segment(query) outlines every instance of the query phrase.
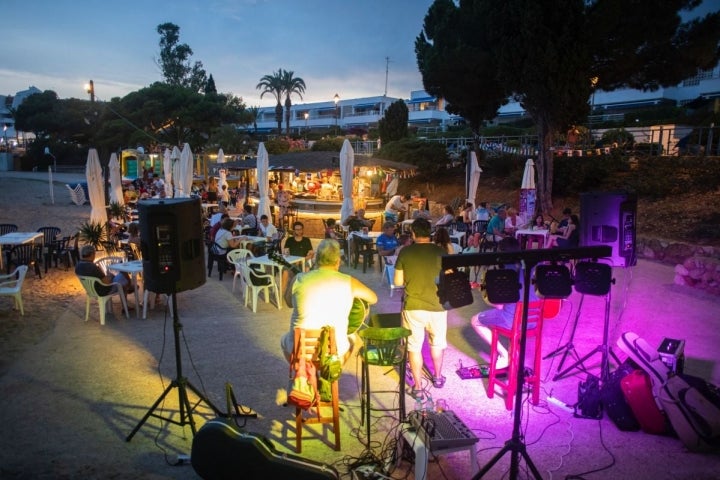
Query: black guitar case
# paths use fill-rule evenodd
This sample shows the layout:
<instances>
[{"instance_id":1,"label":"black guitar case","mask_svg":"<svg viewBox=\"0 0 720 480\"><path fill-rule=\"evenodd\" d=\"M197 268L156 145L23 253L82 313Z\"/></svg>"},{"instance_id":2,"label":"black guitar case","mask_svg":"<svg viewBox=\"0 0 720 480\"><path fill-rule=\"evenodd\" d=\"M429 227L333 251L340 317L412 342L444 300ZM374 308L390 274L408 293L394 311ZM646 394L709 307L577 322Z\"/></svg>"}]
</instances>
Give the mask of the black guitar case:
<instances>
[{"instance_id":1,"label":"black guitar case","mask_svg":"<svg viewBox=\"0 0 720 480\"><path fill-rule=\"evenodd\" d=\"M191 463L196 473L205 480L239 479L260 480L279 478L291 478L295 480L317 480L340 479L340 475L334 467L295 455L278 452L270 440L258 434L240 431L231 419L216 418L204 424L197 432L193 439L191 454Z\"/></svg>"}]
</instances>

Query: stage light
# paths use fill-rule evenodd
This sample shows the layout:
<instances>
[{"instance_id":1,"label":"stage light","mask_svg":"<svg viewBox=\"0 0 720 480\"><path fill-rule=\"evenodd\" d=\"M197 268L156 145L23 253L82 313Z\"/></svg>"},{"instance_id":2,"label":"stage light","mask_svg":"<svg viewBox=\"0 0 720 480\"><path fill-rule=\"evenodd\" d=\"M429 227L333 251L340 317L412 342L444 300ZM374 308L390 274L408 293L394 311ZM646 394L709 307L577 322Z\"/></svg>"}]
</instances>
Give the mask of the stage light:
<instances>
[{"instance_id":1,"label":"stage light","mask_svg":"<svg viewBox=\"0 0 720 480\"><path fill-rule=\"evenodd\" d=\"M517 271L513 269L508 269L500 268L496 269L487 270L484 276L484 283L483 287L487 295L487 302L493 304L517 303L520 299L520 292L521 285L519 281L519 276Z\"/></svg>"},{"instance_id":2,"label":"stage light","mask_svg":"<svg viewBox=\"0 0 720 480\"><path fill-rule=\"evenodd\" d=\"M609 293L611 284L615 282L612 278L612 270L610 265L603 263L585 261L577 264L575 268L574 288L579 293L599 296L603 296Z\"/></svg>"},{"instance_id":3,"label":"stage light","mask_svg":"<svg viewBox=\"0 0 720 480\"><path fill-rule=\"evenodd\" d=\"M537 295L542 298L557 299L561 299L569 297L572 291L571 287L573 282L567 265L551 264L541 264L536 266L535 271L535 282Z\"/></svg>"}]
</instances>

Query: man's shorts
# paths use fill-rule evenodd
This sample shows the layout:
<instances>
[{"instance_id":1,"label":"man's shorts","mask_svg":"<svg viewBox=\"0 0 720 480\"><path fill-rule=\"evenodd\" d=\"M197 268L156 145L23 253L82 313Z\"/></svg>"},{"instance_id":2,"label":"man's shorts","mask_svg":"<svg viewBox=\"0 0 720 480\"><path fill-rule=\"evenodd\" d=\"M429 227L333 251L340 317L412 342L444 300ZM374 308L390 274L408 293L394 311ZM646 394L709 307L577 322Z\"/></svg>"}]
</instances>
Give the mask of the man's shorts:
<instances>
[{"instance_id":1,"label":"man's shorts","mask_svg":"<svg viewBox=\"0 0 720 480\"><path fill-rule=\"evenodd\" d=\"M426 330L428 334L429 345L434 348L445 349L447 346L447 311L402 310L403 325L412 332L408 339L408 352L420 352L424 341Z\"/></svg>"}]
</instances>

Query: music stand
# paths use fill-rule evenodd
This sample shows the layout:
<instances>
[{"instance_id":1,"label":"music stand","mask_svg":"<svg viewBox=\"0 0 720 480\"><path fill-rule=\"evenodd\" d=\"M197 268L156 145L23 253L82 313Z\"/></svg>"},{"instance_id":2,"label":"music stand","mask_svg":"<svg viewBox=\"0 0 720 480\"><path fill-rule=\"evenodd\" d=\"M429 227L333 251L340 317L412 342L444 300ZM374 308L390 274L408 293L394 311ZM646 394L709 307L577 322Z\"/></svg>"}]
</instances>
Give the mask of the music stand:
<instances>
[{"instance_id":1,"label":"music stand","mask_svg":"<svg viewBox=\"0 0 720 480\"><path fill-rule=\"evenodd\" d=\"M137 432L151 416L162 419L182 427L189 424L194 436L196 433L196 429L193 417L193 411L200 403L204 403L213 410L217 416L226 416L198 389L185 377L183 376L180 346L180 332L182 329L182 325L179 320L176 297L177 293L171 293L172 300L173 322L176 369L176 376L167 387L127 437L125 441L129 442ZM179 404L179 420L164 416L154 413L156 409L165 398L174 388L178 388ZM187 391L188 387L199 398L198 402L191 406ZM231 416L232 412L228 412L227 416Z\"/></svg>"}]
</instances>

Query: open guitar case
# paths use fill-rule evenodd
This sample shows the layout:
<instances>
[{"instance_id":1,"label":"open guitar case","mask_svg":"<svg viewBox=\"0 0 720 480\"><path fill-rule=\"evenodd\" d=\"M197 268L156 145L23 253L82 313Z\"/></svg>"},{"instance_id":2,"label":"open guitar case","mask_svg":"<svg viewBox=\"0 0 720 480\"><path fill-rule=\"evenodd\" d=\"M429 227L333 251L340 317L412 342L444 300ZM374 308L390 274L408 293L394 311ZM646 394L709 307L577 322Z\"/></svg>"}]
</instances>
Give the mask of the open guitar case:
<instances>
[{"instance_id":1,"label":"open guitar case","mask_svg":"<svg viewBox=\"0 0 720 480\"><path fill-rule=\"evenodd\" d=\"M674 431L687 449L694 452L712 451L720 449L720 389L701 378L690 375L676 374L661 360L657 350L651 347L647 341L632 332L624 332L616 342L620 349L624 352L649 375L653 395L660 408L666 415Z\"/></svg>"},{"instance_id":2,"label":"open guitar case","mask_svg":"<svg viewBox=\"0 0 720 480\"><path fill-rule=\"evenodd\" d=\"M340 475L334 467L292 454L279 452L268 438L258 434L241 431L232 418L216 418L204 424L197 432L193 439L191 454L191 464L196 473L205 480L243 479L252 480L263 480L279 478L291 478L297 480L340 480Z\"/></svg>"}]
</instances>

